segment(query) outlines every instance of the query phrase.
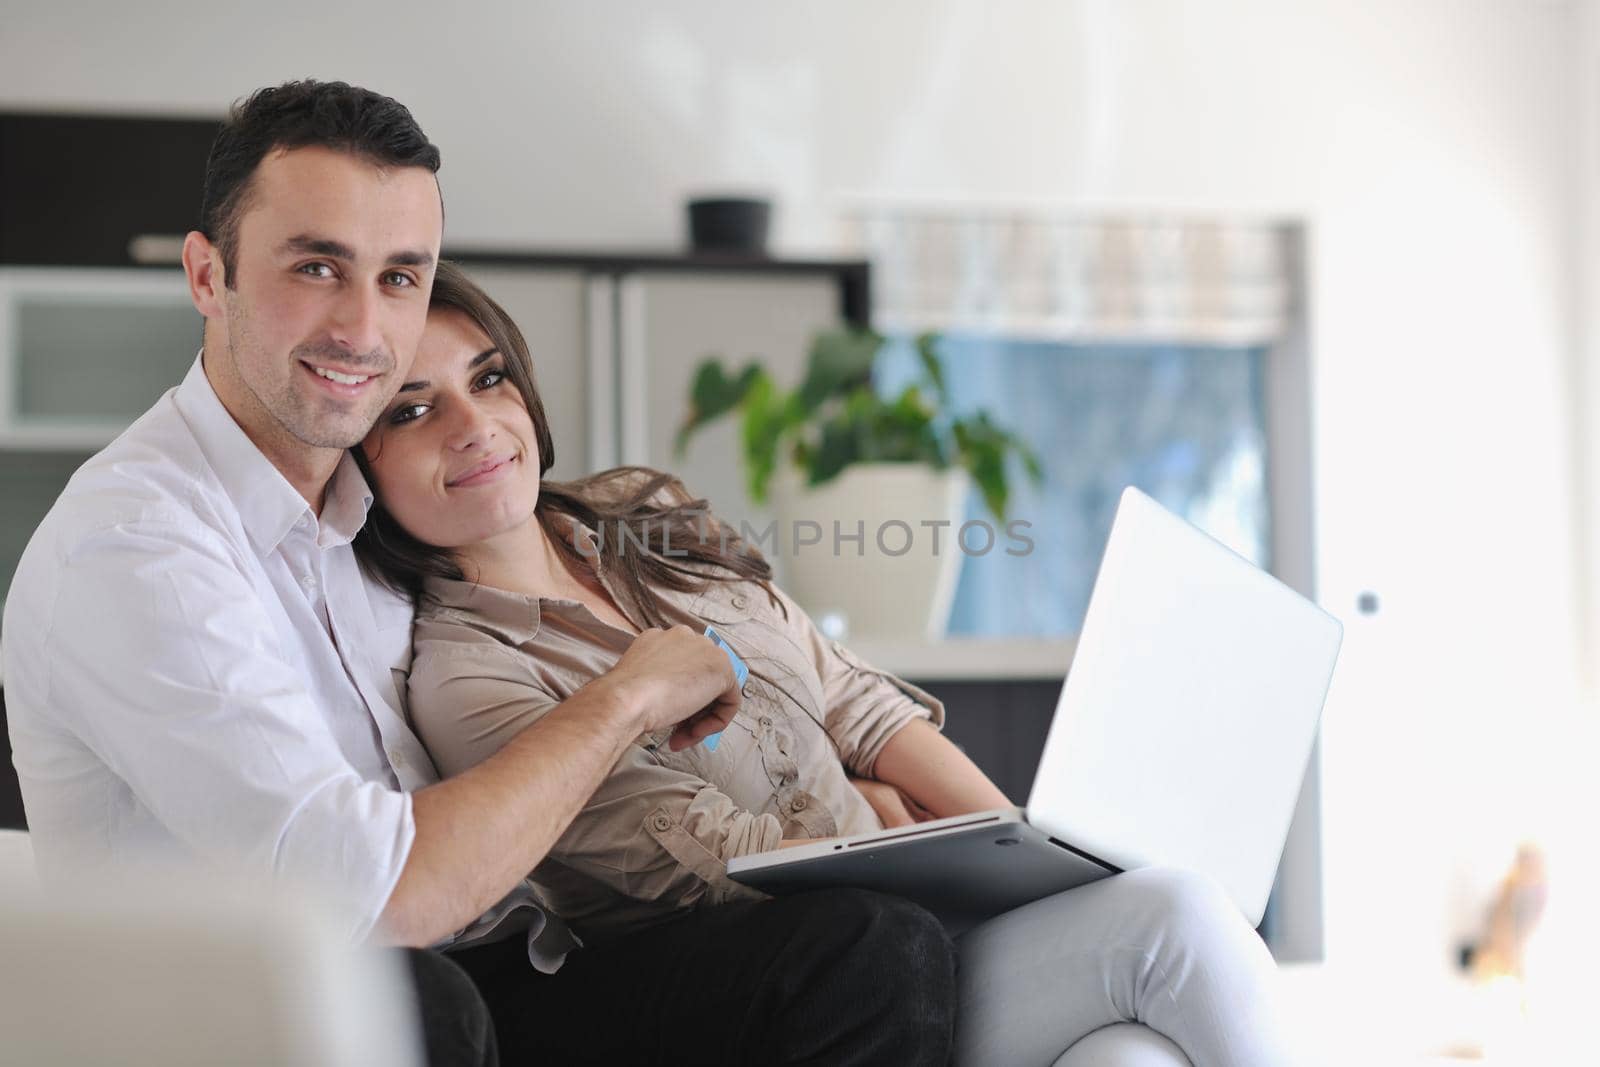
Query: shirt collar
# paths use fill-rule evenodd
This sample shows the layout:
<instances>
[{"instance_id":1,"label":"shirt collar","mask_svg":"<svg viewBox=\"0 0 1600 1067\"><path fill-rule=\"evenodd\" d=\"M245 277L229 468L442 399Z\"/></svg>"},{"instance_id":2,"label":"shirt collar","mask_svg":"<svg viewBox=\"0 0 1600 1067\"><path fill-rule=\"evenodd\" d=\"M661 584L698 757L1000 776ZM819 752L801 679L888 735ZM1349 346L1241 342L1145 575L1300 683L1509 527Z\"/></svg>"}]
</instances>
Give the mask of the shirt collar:
<instances>
[{"instance_id":1,"label":"shirt collar","mask_svg":"<svg viewBox=\"0 0 1600 1067\"><path fill-rule=\"evenodd\" d=\"M308 503L247 435L223 405L203 370L202 358L198 356L175 394L175 402L235 509L253 546L260 555L272 553L299 522L316 523L316 517ZM352 456L346 451L329 482L316 541L323 548L349 543L363 524L374 497Z\"/></svg>"},{"instance_id":2,"label":"shirt collar","mask_svg":"<svg viewBox=\"0 0 1600 1067\"><path fill-rule=\"evenodd\" d=\"M470 617L475 625L486 628L501 640L515 646L530 640L538 634L541 622L541 597L512 592L461 580L430 576L424 580L423 612L435 605L440 609Z\"/></svg>"},{"instance_id":3,"label":"shirt collar","mask_svg":"<svg viewBox=\"0 0 1600 1067\"><path fill-rule=\"evenodd\" d=\"M375 496L350 451L346 450L342 456L328 487L324 500L318 543L325 548L350 543L364 525Z\"/></svg>"},{"instance_id":4,"label":"shirt collar","mask_svg":"<svg viewBox=\"0 0 1600 1067\"><path fill-rule=\"evenodd\" d=\"M536 637L540 629L543 608L548 605L556 611L570 602L503 590L466 581L428 576L424 581L425 602L430 599L438 608L470 616L476 625L485 626L503 640L519 645ZM589 560L598 559L598 537L594 530L575 519L569 519L578 535L573 542ZM616 597L603 568L599 573L600 582Z\"/></svg>"}]
</instances>

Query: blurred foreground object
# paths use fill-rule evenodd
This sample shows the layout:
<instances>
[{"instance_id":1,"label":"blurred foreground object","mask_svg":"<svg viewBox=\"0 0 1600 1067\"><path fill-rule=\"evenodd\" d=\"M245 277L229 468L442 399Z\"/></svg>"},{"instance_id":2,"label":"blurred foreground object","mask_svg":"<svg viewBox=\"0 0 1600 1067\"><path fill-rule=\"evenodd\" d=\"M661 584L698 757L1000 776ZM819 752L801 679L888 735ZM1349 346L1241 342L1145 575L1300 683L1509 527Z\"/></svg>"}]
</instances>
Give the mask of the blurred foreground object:
<instances>
[{"instance_id":1,"label":"blurred foreground object","mask_svg":"<svg viewBox=\"0 0 1600 1067\"><path fill-rule=\"evenodd\" d=\"M44 894L28 883L26 835L6 832L0 835L0 1029L5 1036L5 1062L35 1065L106 1063L160 1067L242 1064L342 1067L388 1064L410 1067L421 1063L414 1000L399 953L352 946L342 939L338 922L313 900L281 890L209 881L200 875L163 881L131 878L89 894Z\"/></svg>"},{"instance_id":2,"label":"blurred foreground object","mask_svg":"<svg viewBox=\"0 0 1600 1067\"><path fill-rule=\"evenodd\" d=\"M1489 981L1503 977L1524 978L1526 974L1526 949L1544 911L1548 892L1545 857L1537 845L1526 843L1521 846L1511 869L1500 883L1488 915L1484 934L1472 952L1471 967L1474 977L1480 981Z\"/></svg>"}]
</instances>

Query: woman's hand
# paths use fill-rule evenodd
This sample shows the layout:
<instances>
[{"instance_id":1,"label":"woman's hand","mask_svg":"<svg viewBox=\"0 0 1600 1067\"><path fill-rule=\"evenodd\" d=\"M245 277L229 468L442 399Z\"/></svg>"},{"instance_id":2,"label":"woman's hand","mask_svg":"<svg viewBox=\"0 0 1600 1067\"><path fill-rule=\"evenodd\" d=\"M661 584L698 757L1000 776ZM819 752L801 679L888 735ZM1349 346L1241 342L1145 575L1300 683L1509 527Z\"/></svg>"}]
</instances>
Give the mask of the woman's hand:
<instances>
[{"instance_id":1,"label":"woman's hand","mask_svg":"<svg viewBox=\"0 0 1600 1067\"><path fill-rule=\"evenodd\" d=\"M852 777L849 782L870 804L885 829L911 825L937 818L934 814L923 808L898 788L886 782Z\"/></svg>"}]
</instances>

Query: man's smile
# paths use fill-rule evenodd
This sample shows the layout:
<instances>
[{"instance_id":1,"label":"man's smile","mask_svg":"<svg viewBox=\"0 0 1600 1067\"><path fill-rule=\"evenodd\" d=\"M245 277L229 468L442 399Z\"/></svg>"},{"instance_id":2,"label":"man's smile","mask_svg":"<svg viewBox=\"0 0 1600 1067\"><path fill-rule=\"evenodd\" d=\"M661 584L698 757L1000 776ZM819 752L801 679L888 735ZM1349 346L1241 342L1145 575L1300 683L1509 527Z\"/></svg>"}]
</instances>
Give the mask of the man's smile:
<instances>
[{"instance_id":1,"label":"man's smile","mask_svg":"<svg viewBox=\"0 0 1600 1067\"><path fill-rule=\"evenodd\" d=\"M381 372L338 369L334 367L310 363L302 360L300 364L321 388L341 398L352 398L363 394L371 383L381 376Z\"/></svg>"}]
</instances>

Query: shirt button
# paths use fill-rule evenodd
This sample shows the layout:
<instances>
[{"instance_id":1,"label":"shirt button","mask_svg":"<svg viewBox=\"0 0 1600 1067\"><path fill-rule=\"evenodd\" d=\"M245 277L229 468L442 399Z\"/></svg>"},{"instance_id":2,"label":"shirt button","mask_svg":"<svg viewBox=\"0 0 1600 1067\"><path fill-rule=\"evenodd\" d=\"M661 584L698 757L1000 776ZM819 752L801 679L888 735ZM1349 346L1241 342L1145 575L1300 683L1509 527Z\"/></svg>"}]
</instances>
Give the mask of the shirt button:
<instances>
[{"instance_id":1,"label":"shirt button","mask_svg":"<svg viewBox=\"0 0 1600 1067\"><path fill-rule=\"evenodd\" d=\"M406 764L405 754L397 749L390 749L387 753L392 766L396 768L403 768Z\"/></svg>"},{"instance_id":2,"label":"shirt button","mask_svg":"<svg viewBox=\"0 0 1600 1067\"><path fill-rule=\"evenodd\" d=\"M770 727L773 725L773 721L770 716L764 716L759 717L759 724L764 727Z\"/></svg>"},{"instance_id":3,"label":"shirt button","mask_svg":"<svg viewBox=\"0 0 1600 1067\"><path fill-rule=\"evenodd\" d=\"M316 579L312 576L308 575L299 580L302 587L309 592L315 590L317 585Z\"/></svg>"},{"instance_id":4,"label":"shirt button","mask_svg":"<svg viewBox=\"0 0 1600 1067\"><path fill-rule=\"evenodd\" d=\"M735 595L732 599L731 603L734 608L742 610L746 607L747 601L743 595Z\"/></svg>"},{"instance_id":5,"label":"shirt button","mask_svg":"<svg viewBox=\"0 0 1600 1067\"><path fill-rule=\"evenodd\" d=\"M791 809L796 812L805 810L807 806L807 798L803 796L798 796L791 802Z\"/></svg>"},{"instance_id":6,"label":"shirt button","mask_svg":"<svg viewBox=\"0 0 1600 1067\"><path fill-rule=\"evenodd\" d=\"M664 832L670 829L672 824L670 818L664 813L657 813L652 818L651 824L656 831L660 832Z\"/></svg>"}]
</instances>

